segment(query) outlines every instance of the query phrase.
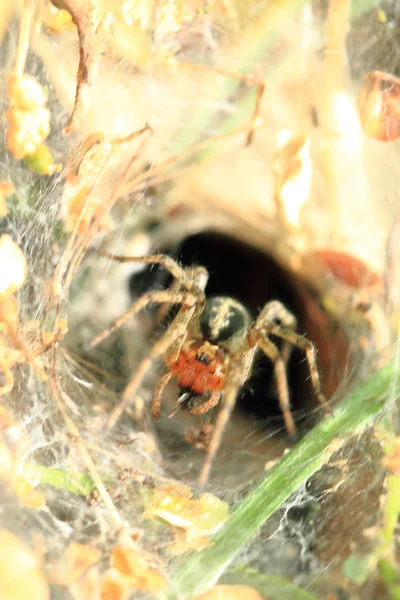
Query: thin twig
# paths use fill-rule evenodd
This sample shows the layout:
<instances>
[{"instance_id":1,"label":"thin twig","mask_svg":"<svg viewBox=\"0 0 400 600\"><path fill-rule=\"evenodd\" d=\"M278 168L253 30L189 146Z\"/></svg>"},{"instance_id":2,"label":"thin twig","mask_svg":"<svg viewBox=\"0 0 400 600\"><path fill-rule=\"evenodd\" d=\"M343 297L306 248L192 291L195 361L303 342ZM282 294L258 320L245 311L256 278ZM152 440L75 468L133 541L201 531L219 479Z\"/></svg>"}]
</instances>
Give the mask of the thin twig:
<instances>
[{"instance_id":1,"label":"thin twig","mask_svg":"<svg viewBox=\"0 0 400 600\"><path fill-rule=\"evenodd\" d=\"M70 14L73 22L76 25L79 39L79 53L80 55L77 76L77 83L73 110L65 129L67 134L72 130L77 128L77 121L84 107L84 98L85 88L89 87L92 82L95 63L95 48L94 44L95 26L94 19L95 5L93 0L87 0L83 3L82 0L51 0L53 5L57 8L67 10Z\"/></svg>"}]
</instances>

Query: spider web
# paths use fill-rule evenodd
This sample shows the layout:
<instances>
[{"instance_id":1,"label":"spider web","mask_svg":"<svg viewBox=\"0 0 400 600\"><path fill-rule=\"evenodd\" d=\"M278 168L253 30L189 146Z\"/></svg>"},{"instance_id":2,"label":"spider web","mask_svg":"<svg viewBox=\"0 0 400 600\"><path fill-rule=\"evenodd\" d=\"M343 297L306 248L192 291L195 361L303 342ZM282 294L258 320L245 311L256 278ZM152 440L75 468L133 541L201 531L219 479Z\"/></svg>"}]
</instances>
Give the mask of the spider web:
<instances>
[{"instance_id":1,"label":"spider web","mask_svg":"<svg viewBox=\"0 0 400 600\"><path fill-rule=\"evenodd\" d=\"M272 157L272 141L282 128L309 132L315 138L308 109L314 101L303 81L318 71L327 9L323 2L311 20L311 7L305 3L301 15L289 7L279 38L256 64L238 59L235 43L267 7L266 2L232 2L210 3L211 11L206 16L192 3L184 4L179 22L169 22L175 3L159 2L155 53L131 47L121 49L112 30L100 31L98 74L82 131L73 141L62 134L74 92L77 55L75 31L51 36L45 30L29 51L26 70L47 87L52 118L49 146L61 160L77 141L96 131L112 138L133 131L148 120L155 131L140 158L152 167L199 140L211 140L222 132L248 122L249 112L243 85L223 87L229 79L188 66L175 68L160 58L162 48L174 58L223 67L234 73L254 73L270 86L262 107L264 122L251 149L242 149L243 133L218 146L218 157L178 172L173 182L137 193L126 188L113 212L113 229L107 240L111 249L121 255L165 249L179 253L184 239L206 229L227 233L240 244L252 243L260 252L276 252L271 256L286 267L297 252L296 237L274 221ZM118 265L88 254L61 309L68 318L70 331L58 353L57 376L63 390L78 408L79 415L70 414L113 498L116 510L160 570L172 578L176 565L167 550L172 538L168 527L142 518L150 491L142 484L146 472L154 478L172 475L192 486L204 455L184 441L185 430L197 422L184 414L155 426L145 412L140 425L134 426L133 409L114 433L103 435L104 417L119 398L130 374L155 339L154 312L150 309L89 355L81 347L123 312L132 301L127 282L134 281L133 295L139 295L138 275L161 288L167 283L133 265ZM380 463L383 445L373 424L368 431L357 431L331 455L329 462L304 483L268 521L235 560L234 568L284 576L323 598L347 585L341 567L352 551L368 554L375 543L365 532L378 525L386 473ZM54 485L55 473L68 473L79 483L87 467L77 440L72 439L52 392L24 365L15 369L15 388L4 400L26 439L22 460L31 479L46 493L46 507L37 511L21 507L6 485L1 486L0 524L31 544L33 531L42 535L46 567L61 559L70 541L96 545L106 552L115 544L115 525L102 501L87 502L87 493L70 493L65 485ZM364 138L360 146L369 176L368 201L343 188L341 205L333 209L322 200L326 173L317 170L309 204L304 211L305 247L333 247L365 259L368 265L382 274L385 268L387 240L397 214L398 164L397 143L385 145ZM28 281L19 295L22 321L39 321L44 314L49 283L67 242L61 210L62 176L39 177L3 149L0 164L0 179L12 181L16 192L0 225L23 249L29 268ZM289 445L278 411L260 419L237 410L227 432L209 490L234 506L261 476L267 463L278 460ZM347 43L352 95L364 73L375 68L399 75L399 9L396 1L367 5L351 23ZM337 372L339 398L370 373L383 350L374 343L381 336L357 316L341 323L349 344L349 360ZM16 50L19 21L16 14L2 38L1 69L4 76L11 70ZM304 405L296 403L295 419L305 429L322 415L308 399ZM160 372L154 367L140 392L144 407L149 405ZM380 584L373 580L362 587L350 587L351 598L376 598ZM395 268L387 276L396 307L399 288ZM54 586L54 598L71 598L68 588ZM361 353L358 344L362 335L369 341L368 352ZM142 30L137 23L131 38L142 41ZM166 403L174 404L176 389L169 392ZM6 94L2 80L3 114L6 110ZM386 420L396 421L396 414L384 414ZM5 122L0 133L5 148ZM107 175L110 187L114 177L112 169ZM124 482L120 472L130 475Z\"/></svg>"}]
</instances>

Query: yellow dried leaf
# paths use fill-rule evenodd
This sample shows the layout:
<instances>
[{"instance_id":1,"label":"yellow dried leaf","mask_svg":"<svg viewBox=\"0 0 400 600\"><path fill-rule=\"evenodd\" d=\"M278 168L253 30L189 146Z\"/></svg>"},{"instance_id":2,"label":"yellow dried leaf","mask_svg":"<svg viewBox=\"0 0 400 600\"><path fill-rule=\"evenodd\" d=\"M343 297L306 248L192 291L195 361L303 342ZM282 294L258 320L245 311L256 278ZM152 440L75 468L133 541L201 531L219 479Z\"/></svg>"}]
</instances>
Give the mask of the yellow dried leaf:
<instances>
[{"instance_id":1,"label":"yellow dried leaf","mask_svg":"<svg viewBox=\"0 0 400 600\"><path fill-rule=\"evenodd\" d=\"M126 584L133 588L143 591L159 591L165 589L167 585L165 578L155 569L147 564L147 560L135 550L123 547L114 547L112 554L112 562L113 566L123 579Z\"/></svg>"},{"instance_id":2,"label":"yellow dried leaf","mask_svg":"<svg viewBox=\"0 0 400 600\"><path fill-rule=\"evenodd\" d=\"M2 334L0 334L0 370L6 371L4 370L10 369L19 361L21 357L21 353L19 350L15 350L7 345L6 337Z\"/></svg>"},{"instance_id":3,"label":"yellow dried leaf","mask_svg":"<svg viewBox=\"0 0 400 600\"><path fill-rule=\"evenodd\" d=\"M195 499L169 494L163 489L155 490L150 507L146 510L145 517L148 518L157 517L162 519L172 525L186 531L188 539L212 534L228 517L229 508L227 503L207 493L201 495L199 499Z\"/></svg>"},{"instance_id":4,"label":"yellow dried leaf","mask_svg":"<svg viewBox=\"0 0 400 600\"><path fill-rule=\"evenodd\" d=\"M0 292L0 300L1 304L0 309L0 331L7 331L7 327L12 327L14 331L17 330L19 322L19 304L17 299L11 294L2 297Z\"/></svg>"},{"instance_id":5,"label":"yellow dried leaf","mask_svg":"<svg viewBox=\"0 0 400 600\"><path fill-rule=\"evenodd\" d=\"M74 600L100 600L100 586L99 571L97 567L93 567L86 574L75 582L69 585L69 590Z\"/></svg>"},{"instance_id":6,"label":"yellow dried leaf","mask_svg":"<svg viewBox=\"0 0 400 600\"><path fill-rule=\"evenodd\" d=\"M0 238L0 297L10 295L22 287L25 281L27 269L26 262L23 252L8 234L3 234Z\"/></svg>"},{"instance_id":7,"label":"yellow dried leaf","mask_svg":"<svg viewBox=\"0 0 400 600\"><path fill-rule=\"evenodd\" d=\"M38 560L34 552L15 535L11 532L6 530L0 530L0 580L1 600L21 600L31 598L37 600L49 600L50 596L48 584L42 570Z\"/></svg>"},{"instance_id":8,"label":"yellow dried leaf","mask_svg":"<svg viewBox=\"0 0 400 600\"><path fill-rule=\"evenodd\" d=\"M263 600L263 598L255 589L242 585L217 585L209 591L197 597L193 600Z\"/></svg>"},{"instance_id":9,"label":"yellow dried leaf","mask_svg":"<svg viewBox=\"0 0 400 600\"><path fill-rule=\"evenodd\" d=\"M45 495L41 492L34 489L30 483L23 477L19 476L15 482L13 486L14 490L18 497L21 503L25 506L32 509L38 510L46 505L46 499Z\"/></svg>"},{"instance_id":10,"label":"yellow dried leaf","mask_svg":"<svg viewBox=\"0 0 400 600\"><path fill-rule=\"evenodd\" d=\"M101 589L101 600L124 600L127 596L127 592L128 588L121 578L113 572L109 572L104 575L102 580Z\"/></svg>"},{"instance_id":11,"label":"yellow dried leaf","mask_svg":"<svg viewBox=\"0 0 400 600\"><path fill-rule=\"evenodd\" d=\"M67 553L67 558L68 580L72 582L80 578L93 566L101 559L101 551L94 547L73 542L68 546Z\"/></svg>"},{"instance_id":12,"label":"yellow dried leaf","mask_svg":"<svg viewBox=\"0 0 400 600\"><path fill-rule=\"evenodd\" d=\"M194 537L188 537L185 532L177 531L174 536L174 542L168 546L168 553L175 556L183 554L190 551L199 551L203 549L212 545L212 541L208 538L204 536Z\"/></svg>"}]
</instances>

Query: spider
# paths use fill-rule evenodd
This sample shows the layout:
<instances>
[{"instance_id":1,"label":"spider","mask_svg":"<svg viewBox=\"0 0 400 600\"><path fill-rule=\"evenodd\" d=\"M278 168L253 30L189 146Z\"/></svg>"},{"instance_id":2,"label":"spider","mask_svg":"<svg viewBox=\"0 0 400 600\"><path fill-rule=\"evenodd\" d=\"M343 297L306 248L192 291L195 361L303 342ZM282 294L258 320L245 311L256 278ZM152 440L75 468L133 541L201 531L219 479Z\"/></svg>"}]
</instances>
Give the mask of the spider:
<instances>
[{"instance_id":1,"label":"spider","mask_svg":"<svg viewBox=\"0 0 400 600\"><path fill-rule=\"evenodd\" d=\"M214 425L205 460L199 478L199 488L204 487L208 480L213 460L220 445L224 430L233 410L238 393L252 373L256 352L259 348L273 363L280 405L286 428L290 436L294 436L296 429L291 413L286 368L292 345L305 351L315 395L326 411L330 412L327 402L322 392L316 357L316 349L310 340L296 332L296 318L278 301L267 302L254 322L246 307L232 297L220 296L206 298L205 291L208 279L208 271L202 266L184 267L166 254L137 257L117 256L101 250L96 250L99 255L118 262L137 262L163 266L176 280L171 289L150 291L141 297L108 328L92 340L88 347L93 348L117 329L128 319L150 304L159 303L181 306L165 332L154 344L140 364L124 391L121 400L113 409L106 421L106 428L111 429L128 405L134 400L145 376L156 362L162 360L167 370L157 384L152 402L152 417L159 418L164 389L172 378L176 379L182 393L169 417L181 408L185 408L192 414L201 416L217 405L221 406ZM270 335L283 339L284 343L281 349L270 339ZM203 402L196 405L196 399Z\"/></svg>"}]
</instances>

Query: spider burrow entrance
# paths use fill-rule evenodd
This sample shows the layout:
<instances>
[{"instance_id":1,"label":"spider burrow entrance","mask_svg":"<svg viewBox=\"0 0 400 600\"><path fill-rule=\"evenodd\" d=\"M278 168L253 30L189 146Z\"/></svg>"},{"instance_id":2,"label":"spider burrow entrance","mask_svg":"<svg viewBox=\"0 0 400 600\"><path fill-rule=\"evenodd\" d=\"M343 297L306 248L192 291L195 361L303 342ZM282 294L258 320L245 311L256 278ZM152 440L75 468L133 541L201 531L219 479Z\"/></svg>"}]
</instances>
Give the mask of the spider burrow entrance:
<instances>
[{"instance_id":1,"label":"spider burrow entrance","mask_svg":"<svg viewBox=\"0 0 400 600\"><path fill-rule=\"evenodd\" d=\"M177 283L170 289L147 292L140 298L110 327L91 342L90 347L96 345L119 327L127 319L152 303L166 303L171 306L179 306L178 312L165 332L154 344L140 364L123 393L121 400L110 414L106 422L107 429L113 427L127 406L134 401L145 378L155 364L162 361L167 372L160 379L153 396L152 411L153 417L158 418L164 390L170 379L175 378L182 392L174 411L183 408L196 415L206 414L213 407L220 405L207 451L207 456L199 478L199 486L204 486L207 482L213 461L240 391L252 374L257 350L261 351L272 362L280 406L288 433L293 436L296 430L290 407L289 392L286 369L292 345L305 351L311 376L311 381L318 401L326 407L327 403L322 393L314 345L304 337L295 332L296 319L284 305L278 301L268 302L254 321L245 306L230 296L206 297L205 290L208 278L207 270L202 267L184 267L170 257L163 255L140 257L117 257L100 250L99 255L121 262L131 261L163 265ZM270 338L271 334L284 340L284 344L280 347ZM190 401L194 398L199 398L202 404L196 406Z\"/></svg>"}]
</instances>

